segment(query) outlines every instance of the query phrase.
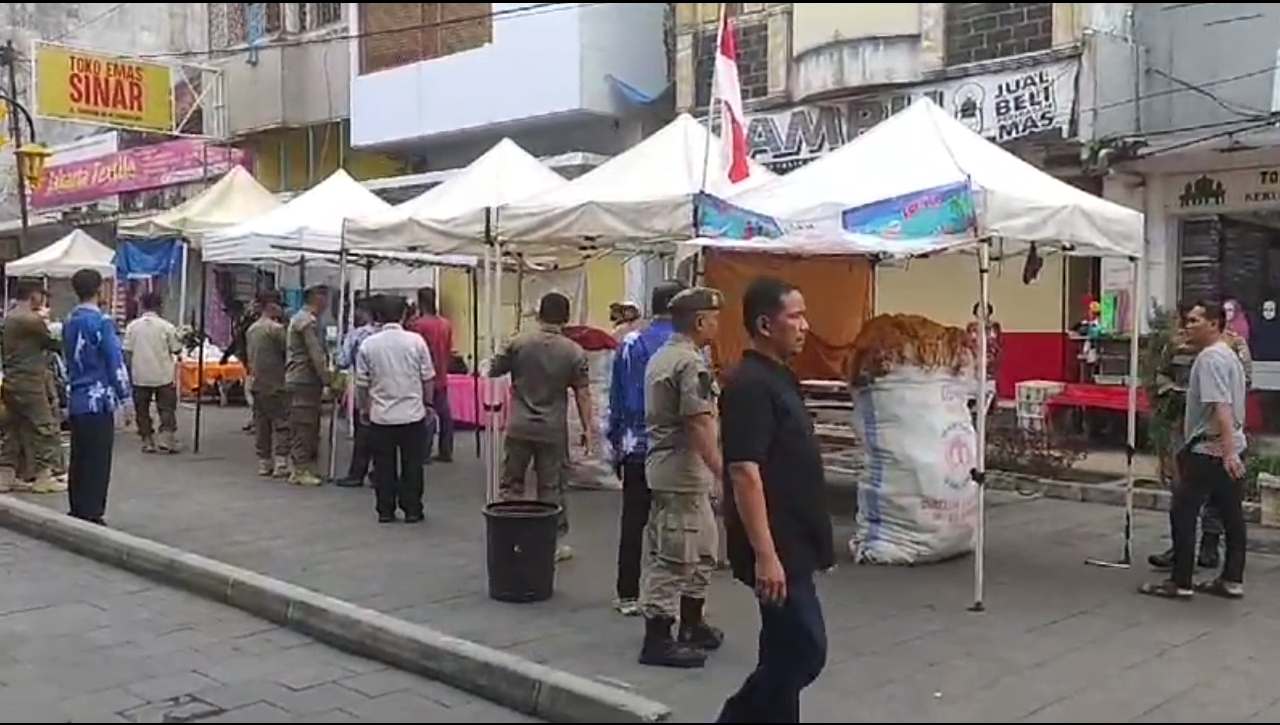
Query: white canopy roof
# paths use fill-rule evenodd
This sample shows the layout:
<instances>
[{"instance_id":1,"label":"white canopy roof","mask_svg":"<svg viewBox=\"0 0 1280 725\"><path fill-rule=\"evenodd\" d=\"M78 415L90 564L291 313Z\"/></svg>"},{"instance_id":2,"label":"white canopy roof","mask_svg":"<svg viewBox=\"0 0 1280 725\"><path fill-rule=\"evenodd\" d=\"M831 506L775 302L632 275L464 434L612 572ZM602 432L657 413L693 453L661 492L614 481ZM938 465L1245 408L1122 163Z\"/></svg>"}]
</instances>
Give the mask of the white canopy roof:
<instances>
[{"instance_id":1,"label":"white canopy roof","mask_svg":"<svg viewBox=\"0 0 1280 725\"><path fill-rule=\"evenodd\" d=\"M805 230L778 244L803 247L810 242L822 248L814 251L921 254L956 245L954 240L931 247L877 238L847 236L837 241L842 210L918 192L968 181L974 190L979 237L995 237L1004 256L1021 253L1030 241L1079 255L1137 257L1143 256L1144 221L1142 213L1084 192L1032 166L975 133L928 99L922 99L835 151L771 183L729 197L731 203ZM759 240L759 248L774 246Z\"/></svg>"},{"instance_id":2,"label":"white canopy roof","mask_svg":"<svg viewBox=\"0 0 1280 725\"><path fill-rule=\"evenodd\" d=\"M432 225L417 220L453 220L454 225L476 229L483 235L485 209L523 200L567 185L567 181L511 140L504 138L456 175L416 197L374 216L348 220L345 231L347 244L353 248L407 249L430 239Z\"/></svg>"},{"instance_id":3,"label":"white canopy roof","mask_svg":"<svg viewBox=\"0 0 1280 725\"><path fill-rule=\"evenodd\" d=\"M529 199L496 208L493 222L495 233L515 251L533 252L532 247L549 248L590 244L605 246L643 246L656 241L686 239L693 234L693 198L702 190L721 197L768 182L775 175L753 161L748 179L736 185L729 183L719 140L688 114L680 115L666 127L586 174L559 187ZM478 228L474 218L431 223L433 251L448 252L464 249L475 254L474 243L483 237L483 220Z\"/></svg>"},{"instance_id":4,"label":"white canopy roof","mask_svg":"<svg viewBox=\"0 0 1280 725\"><path fill-rule=\"evenodd\" d=\"M115 276L114 251L82 230L76 229L53 243L33 253L5 265L5 274L10 277L35 277L68 278L81 269L89 268L97 271L107 279Z\"/></svg>"},{"instance_id":5,"label":"white canopy roof","mask_svg":"<svg viewBox=\"0 0 1280 725\"><path fill-rule=\"evenodd\" d=\"M281 206L259 217L207 236L202 245L203 261L226 263L250 263L264 260L295 262L302 256L297 252L278 249L274 245L290 242L325 249L340 249L344 219L376 215L392 207L358 182L343 170L338 170L324 181Z\"/></svg>"},{"instance_id":6,"label":"white canopy roof","mask_svg":"<svg viewBox=\"0 0 1280 725\"><path fill-rule=\"evenodd\" d=\"M119 221L117 226L120 236L151 238L169 236L182 236L197 244L204 235L259 217L281 206L281 202L242 167L234 166L219 180L199 195L174 208L145 219Z\"/></svg>"}]
</instances>

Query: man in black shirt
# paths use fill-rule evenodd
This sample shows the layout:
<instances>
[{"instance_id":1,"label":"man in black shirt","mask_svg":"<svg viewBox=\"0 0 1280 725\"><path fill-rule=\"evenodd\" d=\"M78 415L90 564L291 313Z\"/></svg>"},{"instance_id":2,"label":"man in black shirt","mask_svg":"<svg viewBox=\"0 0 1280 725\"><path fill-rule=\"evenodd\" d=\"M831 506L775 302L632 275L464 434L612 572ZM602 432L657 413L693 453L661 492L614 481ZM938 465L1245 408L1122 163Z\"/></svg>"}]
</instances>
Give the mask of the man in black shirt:
<instances>
[{"instance_id":1,"label":"man in black shirt","mask_svg":"<svg viewBox=\"0 0 1280 725\"><path fill-rule=\"evenodd\" d=\"M757 666L736 694L726 701L717 723L799 722L800 692L816 679L826 662L827 642L824 620L813 576L834 566L833 534L825 504L823 463L811 419L801 397L798 382L785 363L801 349L808 329L804 299L797 288L776 278L763 277L752 280L743 297L743 319L752 343L738 366L728 375L720 400L721 436L727 477L725 514L728 557L735 577L755 590L761 615Z\"/></svg>"}]
</instances>

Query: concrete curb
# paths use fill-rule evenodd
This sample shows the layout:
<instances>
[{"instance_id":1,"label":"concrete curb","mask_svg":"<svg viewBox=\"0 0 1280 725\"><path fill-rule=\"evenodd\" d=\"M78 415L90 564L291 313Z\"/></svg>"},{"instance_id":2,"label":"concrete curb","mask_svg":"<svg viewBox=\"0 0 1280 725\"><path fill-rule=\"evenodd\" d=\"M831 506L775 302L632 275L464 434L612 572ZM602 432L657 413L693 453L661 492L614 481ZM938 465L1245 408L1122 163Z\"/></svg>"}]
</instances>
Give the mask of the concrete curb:
<instances>
[{"instance_id":1,"label":"concrete curb","mask_svg":"<svg viewBox=\"0 0 1280 725\"><path fill-rule=\"evenodd\" d=\"M238 608L341 649L446 683L495 703L553 723L654 723L672 720L671 708L631 692L546 666L486 646L460 639L266 576L119 531L90 524L8 495L0 495L0 525L71 551Z\"/></svg>"},{"instance_id":2,"label":"concrete curb","mask_svg":"<svg viewBox=\"0 0 1280 725\"><path fill-rule=\"evenodd\" d=\"M1123 507L1125 499L1125 481L1121 479L1107 483L1092 484L1041 478L1001 472L989 472L987 482L989 489L1004 491L1034 491L1048 498L1078 502L1095 503ZM1136 488L1134 492L1134 509L1157 511L1169 511L1171 496L1169 491ZM1245 502L1244 507L1246 519L1249 523L1257 524L1260 520L1260 509L1257 503Z\"/></svg>"}]
</instances>

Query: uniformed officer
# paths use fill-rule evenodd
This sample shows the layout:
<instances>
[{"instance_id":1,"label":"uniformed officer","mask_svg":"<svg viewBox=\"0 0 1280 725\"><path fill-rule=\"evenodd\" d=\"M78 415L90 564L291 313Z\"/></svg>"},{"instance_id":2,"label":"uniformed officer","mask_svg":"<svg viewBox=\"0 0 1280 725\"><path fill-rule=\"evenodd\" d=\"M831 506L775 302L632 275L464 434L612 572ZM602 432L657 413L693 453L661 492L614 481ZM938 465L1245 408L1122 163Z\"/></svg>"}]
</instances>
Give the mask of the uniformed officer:
<instances>
[{"instance_id":1,"label":"uniformed officer","mask_svg":"<svg viewBox=\"0 0 1280 725\"><path fill-rule=\"evenodd\" d=\"M645 538L645 562L642 580L641 602L646 621L645 637L639 660L641 664L686 668L703 666L707 653L720 647L724 635L704 620L705 600L711 572L715 569L716 532L711 499L718 496L723 468L718 443L717 384L701 350L716 334L722 297L717 290L695 287L677 294L670 303L673 334L651 358L645 371L645 402L647 439L646 477L653 495ZM672 626L679 619L678 637L673 639Z\"/></svg>"},{"instance_id":2,"label":"uniformed officer","mask_svg":"<svg viewBox=\"0 0 1280 725\"><path fill-rule=\"evenodd\" d=\"M282 302L278 291L270 290L260 294L258 303L261 313L245 333L246 362L252 395L253 417L259 475L283 478L290 475L287 418L288 407L285 390L286 372L286 329L281 320L283 316Z\"/></svg>"},{"instance_id":3,"label":"uniformed officer","mask_svg":"<svg viewBox=\"0 0 1280 725\"><path fill-rule=\"evenodd\" d=\"M38 283L26 282L19 285L19 303L4 319L2 346L4 380L0 390L9 419L6 432L5 460L0 461L0 490L27 490L39 493L48 493L66 490L65 481L54 474L60 467L61 452L58 419L50 399L48 386L51 373L47 354L60 348L41 312L46 294Z\"/></svg>"},{"instance_id":4,"label":"uniformed officer","mask_svg":"<svg viewBox=\"0 0 1280 725\"><path fill-rule=\"evenodd\" d=\"M319 318L328 305L328 289L322 285L305 289L303 306L289 321L286 338L286 363L285 380L289 411L288 422L290 445L289 452L291 471L289 481L295 485L314 486L323 483L316 472L321 432L321 413L324 391L328 383L328 367L319 327Z\"/></svg>"}]
</instances>

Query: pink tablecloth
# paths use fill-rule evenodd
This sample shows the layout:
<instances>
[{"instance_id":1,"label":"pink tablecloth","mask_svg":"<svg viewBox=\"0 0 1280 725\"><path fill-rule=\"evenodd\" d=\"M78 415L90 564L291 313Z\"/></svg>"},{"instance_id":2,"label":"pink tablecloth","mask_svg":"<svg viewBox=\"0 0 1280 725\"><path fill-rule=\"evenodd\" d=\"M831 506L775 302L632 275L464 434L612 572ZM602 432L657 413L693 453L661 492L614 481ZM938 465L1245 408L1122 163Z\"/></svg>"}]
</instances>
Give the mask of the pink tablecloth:
<instances>
[{"instance_id":1,"label":"pink tablecloth","mask_svg":"<svg viewBox=\"0 0 1280 725\"><path fill-rule=\"evenodd\" d=\"M476 398L476 379L470 375L452 373L449 377L449 402L455 424L476 427L480 425L483 415ZM502 406L500 413L499 428L504 430L509 412L509 381L504 379L489 380L482 378L478 381L480 400L488 402L487 392L490 384L496 386Z\"/></svg>"}]
</instances>

